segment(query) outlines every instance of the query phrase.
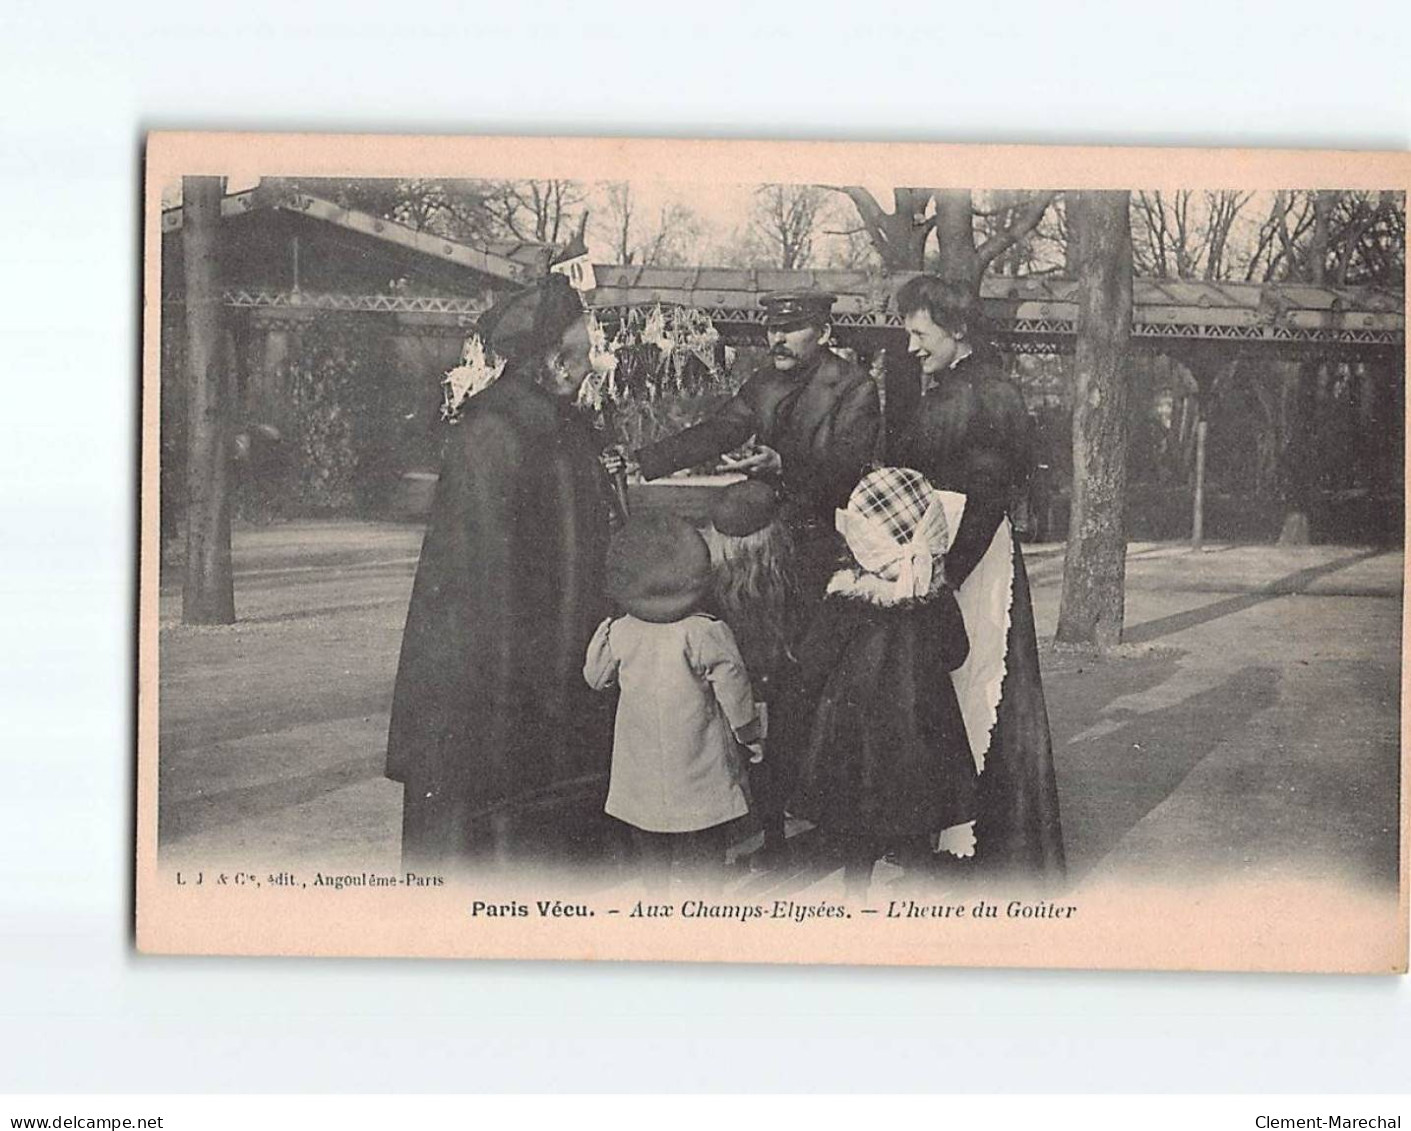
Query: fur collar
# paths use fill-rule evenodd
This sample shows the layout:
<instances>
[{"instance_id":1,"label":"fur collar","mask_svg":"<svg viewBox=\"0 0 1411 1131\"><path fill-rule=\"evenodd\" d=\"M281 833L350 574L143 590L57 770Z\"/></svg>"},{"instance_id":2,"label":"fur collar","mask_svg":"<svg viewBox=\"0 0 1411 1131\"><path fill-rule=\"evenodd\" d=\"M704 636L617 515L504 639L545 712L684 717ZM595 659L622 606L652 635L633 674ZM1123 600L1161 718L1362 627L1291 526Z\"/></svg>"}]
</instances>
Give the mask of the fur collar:
<instances>
[{"instance_id":1,"label":"fur collar","mask_svg":"<svg viewBox=\"0 0 1411 1131\"><path fill-rule=\"evenodd\" d=\"M919 597L898 598L895 594L895 583L857 569L843 569L835 573L829 582L826 591L827 596L855 600L880 608L895 608L918 607L935 599L935 591Z\"/></svg>"}]
</instances>

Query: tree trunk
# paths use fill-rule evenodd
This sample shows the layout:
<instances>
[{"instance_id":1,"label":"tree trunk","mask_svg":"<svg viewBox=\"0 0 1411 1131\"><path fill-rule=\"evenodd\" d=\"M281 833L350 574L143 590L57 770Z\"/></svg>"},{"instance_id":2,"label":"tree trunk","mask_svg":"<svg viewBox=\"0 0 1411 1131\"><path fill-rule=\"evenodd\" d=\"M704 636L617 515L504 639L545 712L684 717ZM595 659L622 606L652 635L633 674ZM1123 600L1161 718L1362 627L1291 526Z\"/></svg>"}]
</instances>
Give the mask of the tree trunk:
<instances>
[{"instance_id":1,"label":"tree trunk","mask_svg":"<svg viewBox=\"0 0 1411 1131\"><path fill-rule=\"evenodd\" d=\"M1307 545L1310 541L1310 516L1317 474L1313 468L1320 359L1312 358L1300 363L1293 425L1286 454L1284 487L1287 509L1279 539L1279 545ZM1314 224L1309 243L1306 271L1308 282L1321 286L1325 280L1330 240L1332 215L1340 194L1336 191L1318 190L1313 195Z\"/></svg>"},{"instance_id":2,"label":"tree trunk","mask_svg":"<svg viewBox=\"0 0 1411 1131\"><path fill-rule=\"evenodd\" d=\"M1073 228L1078 242L1079 279L1073 427L1073 482L1069 537L1066 551L1057 638L1061 643L1109 646L1120 642L1124 613L1126 448L1127 444L1127 376L1133 301L1129 193L1094 191L1071 195Z\"/></svg>"},{"instance_id":3,"label":"tree trunk","mask_svg":"<svg viewBox=\"0 0 1411 1131\"><path fill-rule=\"evenodd\" d=\"M230 538L230 383L222 363L221 312L217 265L222 185L220 177L186 177L183 181L183 251L188 377L187 554L181 619L187 624L232 624L235 618Z\"/></svg>"},{"instance_id":4,"label":"tree trunk","mask_svg":"<svg viewBox=\"0 0 1411 1131\"><path fill-rule=\"evenodd\" d=\"M1315 285L1323 285L1325 281L1331 234L1332 215L1340 196L1340 192L1329 190L1318 190L1313 196L1314 225L1309 245L1308 268L1308 281Z\"/></svg>"},{"instance_id":5,"label":"tree trunk","mask_svg":"<svg viewBox=\"0 0 1411 1131\"><path fill-rule=\"evenodd\" d=\"M1077 235L1073 228L1074 209L1071 199L1065 196L1061 203L1063 210L1063 222L1061 226L1061 232L1063 236L1064 266L1064 278L1077 280L1080 272L1078 241Z\"/></svg>"},{"instance_id":6,"label":"tree trunk","mask_svg":"<svg viewBox=\"0 0 1411 1131\"><path fill-rule=\"evenodd\" d=\"M939 275L946 280L963 285L978 295L980 279L983 269L975 246L972 193L968 190L939 189L935 191L936 219L935 227L939 252Z\"/></svg>"}]
</instances>

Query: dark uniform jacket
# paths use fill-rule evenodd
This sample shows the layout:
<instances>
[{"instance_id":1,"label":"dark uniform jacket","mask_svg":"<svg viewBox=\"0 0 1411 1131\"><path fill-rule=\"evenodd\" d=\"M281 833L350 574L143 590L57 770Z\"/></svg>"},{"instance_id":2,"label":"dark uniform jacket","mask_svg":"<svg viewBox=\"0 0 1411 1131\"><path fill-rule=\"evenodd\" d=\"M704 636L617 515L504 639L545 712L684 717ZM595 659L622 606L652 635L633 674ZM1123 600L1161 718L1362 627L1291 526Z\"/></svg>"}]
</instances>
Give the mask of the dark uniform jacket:
<instances>
[{"instance_id":1,"label":"dark uniform jacket","mask_svg":"<svg viewBox=\"0 0 1411 1131\"><path fill-rule=\"evenodd\" d=\"M862 369L825 348L810 366L782 373L769 362L757 370L732 399L709 419L637 452L643 477L653 479L712 459L743 444L751 436L780 453L782 465L782 490L786 500L803 516L832 525L832 509L845 505L849 494L872 459L880 425L880 406L875 384Z\"/></svg>"}]
</instances>

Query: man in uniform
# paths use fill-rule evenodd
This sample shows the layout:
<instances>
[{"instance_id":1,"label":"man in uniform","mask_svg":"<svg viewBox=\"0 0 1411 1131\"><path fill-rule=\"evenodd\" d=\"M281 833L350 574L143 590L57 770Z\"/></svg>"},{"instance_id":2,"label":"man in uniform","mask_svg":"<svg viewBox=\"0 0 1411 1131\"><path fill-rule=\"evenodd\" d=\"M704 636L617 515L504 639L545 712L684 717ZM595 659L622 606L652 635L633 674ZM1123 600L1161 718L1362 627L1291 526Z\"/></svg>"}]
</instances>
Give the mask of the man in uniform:
<instances>
[{"instance_id":1,"label":"man in uniform","mask_svg":"<svg viewBox=\"0 0 1411 1131\"><path fill-rule=\"evenodd\" d=\"M755 448L741 458L725 461L730 468L775 483L780 494L780 514L792 532L798 602L790 618L797 632L807 625L834 569L841 541L835 531L835 509L843 507L873 457L881 422L879 394L867 372L829 349L833 294L812 290L790 290L762 295L770 357L723 407L707 420L635 453L643 477L649 480L726 455L754 436ZM760 862L767 866L785 856L784 807L787 790L783 765L768 766L751 778L766 838Z\"/></svg>"},{"instance_id":2,"label":"man in uniform","mask_svg":"<svg viewBox=\"0 0 1411 1131\"><path fill-rule=\"evenodd\" d=\"M727 404L705 421L636 452L643 478L651 479L725 455L754 437L758 446L746 457L728 464L735 470L778 482L785 515L796 540L802 600L806 606L821 598L832 565L835 509L846 505L847 498L872 458L881 421L877 388L866 372L829 349L831 311L836 295L814 290L790 290L763 295L769 357Z\"/></svg>"}]
</instances>

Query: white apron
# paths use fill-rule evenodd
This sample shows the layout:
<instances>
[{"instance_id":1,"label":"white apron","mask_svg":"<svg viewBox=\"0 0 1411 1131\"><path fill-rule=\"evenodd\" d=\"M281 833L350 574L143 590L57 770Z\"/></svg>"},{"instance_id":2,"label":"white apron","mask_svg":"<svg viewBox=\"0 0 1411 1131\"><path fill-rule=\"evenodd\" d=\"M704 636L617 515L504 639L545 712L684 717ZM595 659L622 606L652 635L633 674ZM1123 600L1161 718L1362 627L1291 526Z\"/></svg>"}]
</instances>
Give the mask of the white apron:
<instances>
[{"instance_id":1,"label":"white apron","mask_svg":"<svg viewBox=\"0 0 1411 1131\"><path fill-rule=\"evenodd\" d=\"M958 699L977 773L983 772L995 725L1006 668L1007 641L1010 625L1014 575L1013 553L1014 545L1011 522L1006 516L998 527L987 550L956 593L969 638L969 653L965 662L950 675ZM972 821L942 831L936 847L958 856L973 855L975 843ZM941 491L951 531L957 530L964 508L964 495Z\"/></svg>"}]
</instances>

